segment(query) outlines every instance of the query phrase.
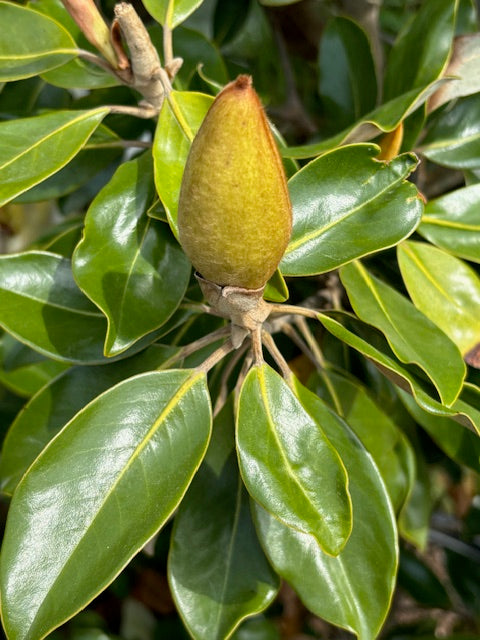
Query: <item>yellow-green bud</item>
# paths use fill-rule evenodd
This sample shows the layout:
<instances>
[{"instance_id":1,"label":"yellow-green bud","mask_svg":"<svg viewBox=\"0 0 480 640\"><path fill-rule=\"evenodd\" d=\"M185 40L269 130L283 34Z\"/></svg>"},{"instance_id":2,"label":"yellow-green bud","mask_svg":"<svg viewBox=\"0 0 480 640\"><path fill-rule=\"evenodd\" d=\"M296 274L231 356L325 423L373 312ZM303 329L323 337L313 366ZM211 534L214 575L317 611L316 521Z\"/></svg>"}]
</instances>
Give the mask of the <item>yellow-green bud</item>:
<instances>
[{"instance_id":1,"label":"yellow-green bud","mask_svg":"<svg viewBox=\"0 0 480 640\"><path fill-rule=\"evenodd\" d=\"M226 285L254 289L262 287L273 274L287 246L291 232L291 207L283 165L262 106L249 76L242 75L225 87L212 104L192 144L185 168L179 201L178 222L180 242L197 271L205 278L222 286Z\"/></svg>"}]
</instances>

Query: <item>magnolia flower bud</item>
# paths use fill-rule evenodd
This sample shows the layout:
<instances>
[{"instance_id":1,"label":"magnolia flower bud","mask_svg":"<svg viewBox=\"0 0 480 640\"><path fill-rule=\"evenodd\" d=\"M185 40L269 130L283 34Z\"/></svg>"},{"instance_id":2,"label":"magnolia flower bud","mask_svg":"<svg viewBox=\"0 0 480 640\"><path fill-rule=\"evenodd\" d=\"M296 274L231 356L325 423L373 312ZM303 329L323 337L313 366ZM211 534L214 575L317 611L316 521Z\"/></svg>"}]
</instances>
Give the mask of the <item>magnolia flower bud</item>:
<instances>
[{"instance_id":1,"label":"magnolia flower bud","mask_svg":"<svg viewBox=\"0 0 480 640\"><path fill-rule=\"evenodd\" d=\"M259 98L254 90L249 76L242 75L225 87L212 104L192 144L185 168L179 201L178 222L180 242L197 271L206 279L218 284L253 289L261 288L274 273L289 241L291 230L291 207L282 162Z\"/></svg>"}]
</instances>

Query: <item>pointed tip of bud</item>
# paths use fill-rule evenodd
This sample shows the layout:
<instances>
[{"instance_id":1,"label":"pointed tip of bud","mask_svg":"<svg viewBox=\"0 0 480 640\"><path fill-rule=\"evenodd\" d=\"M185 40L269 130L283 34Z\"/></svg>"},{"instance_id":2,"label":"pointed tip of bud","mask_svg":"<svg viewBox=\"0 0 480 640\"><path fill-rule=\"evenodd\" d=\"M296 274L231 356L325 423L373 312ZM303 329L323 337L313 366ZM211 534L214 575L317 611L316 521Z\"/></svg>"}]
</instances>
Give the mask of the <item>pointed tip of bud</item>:
<instances>
[{"instance_id":1,"label":"pointed tip of bud","mask_svg":"<svg viewBox=\"0 0 480 640\"><path fill-rule=\"evenodd\" d=\"M239 90L245 90L252 87L252 78L250 75L244 74L243 75L239 75L231 84L233 87Z\"/></svg>"}]
</instances>

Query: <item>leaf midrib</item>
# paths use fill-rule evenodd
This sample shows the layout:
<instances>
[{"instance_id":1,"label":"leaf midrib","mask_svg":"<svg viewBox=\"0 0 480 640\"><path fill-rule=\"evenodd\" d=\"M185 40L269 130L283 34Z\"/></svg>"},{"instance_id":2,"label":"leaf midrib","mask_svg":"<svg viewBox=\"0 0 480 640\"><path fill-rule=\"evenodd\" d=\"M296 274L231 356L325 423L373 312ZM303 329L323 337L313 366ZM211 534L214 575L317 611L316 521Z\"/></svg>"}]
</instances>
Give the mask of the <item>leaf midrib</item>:
<instances>
[{"instance_id":1,"label":"leaf midrib","mask_svg":"<svg viewBox=\"0 0 480 640\"><path fill-rule=\"evenodd\" d=\"M178 390L173 395L144 437L134 450L131 455L128 461L115 479L103 500L96 510L93 518L85 529L66 559L64 563L37 609L37 611L30 624L30 629L33 627L43 606L48 599L48 595L52 592L78 547L85 538L95 522L97 518L112 495L127 472L138 458L153 436L168 416L174 409L185 395L204 374L195 372L186 379ZM82 410L78 413L82 413L86 410Z\"/></svg>"},{"instance_id":2,"label":"leaf midrib","mask_svg":"<svg viewBox=\"0 0 480 640\"><path fill-rule=\"evenodd\" d=\"M71 120L50 132L38 140L36 142L20 153L14 156L2 165L0 165L0 171L4 170L8 166L16 162L25 155L29 153L34 149L42 145L46 141L51 138L62 133L66 129L84 120L86 120L95 115L99 114L103 111L107 112L109 110L102 108L83 113L79 116Z\"/></svg>"},{"instance_id":3,"label":"leaf midrib","mask_svg":"<svg viewBox=\"0 0 480 640\"><path fill-rule=\"evenodd\" d=\"M405 179L405 175L403 174L394 181L388 184L385 188L380 191L376 192L374 196L362 202L342 216L337 218L323 227L316 229L315 231L301 237L297 240L290 243L285 252L284 257L288 254L291 253L303 245L313 241L330 229L335 226L342 223L354 214L380 197ZM375 173L371 180L378 175Z\"/></svg>"}]
</instances>

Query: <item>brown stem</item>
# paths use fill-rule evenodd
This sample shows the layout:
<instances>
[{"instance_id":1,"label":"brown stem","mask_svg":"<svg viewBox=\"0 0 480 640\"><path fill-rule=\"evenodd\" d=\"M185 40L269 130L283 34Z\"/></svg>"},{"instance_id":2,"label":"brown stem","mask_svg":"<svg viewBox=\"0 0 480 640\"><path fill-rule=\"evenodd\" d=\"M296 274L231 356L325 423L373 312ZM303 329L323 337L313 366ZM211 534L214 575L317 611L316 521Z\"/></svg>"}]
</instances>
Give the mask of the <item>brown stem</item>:
<instances>
[{"instance_id":1,"label":"brown stem","mask_svg":"<svg viewBox=\"0 0 480 640\"><path fill-rule=\"evenodd\" d=\"M156 116L158 112L155 108L149 105L134 106L120 105L108 105L107 107L112 114L120 114L131 115L136 117L145 119L149 119Z\"/></svg>"},{"instance_id":2,"label":"brown stem","mask_svg":"<svg viewBox=\"0 0 480 640\"><path fill-rule=\"evenodd\" d=\"M254 362L256 366L260 366L264 363L262 345L262 327L259 323L251 333L251 338Z\"/></svg>"},{"instance_id":3,"label":"brown stem","mask_svg":"<svg viewBox=\"0 0 480 640\"><path fill-rule=\"evenodd\" d=\"M233 355L222 373L220 384L220 388L215 405L214 411L213 413L214 417L218 414L225 404L228 397L228 381L234 369L250 347L249 343L245 342Z\"/></svg>"},{"instance_id":4,"label":"brown stem","mask_svg":"<svg viewBox=\"0 0 480 640\"><path fill-rule=\"evenodd\" d=\"M297 317L295 321L307 343L308 346L314 355L316 359L322 368L325 368L325 361L322 353L304 317Z\"/></svg>"},{"instance_id":5,"label":"brown stem","mask_svg":"<svg viewBox=\"0 0 480 640\"><path fill-rule=\"evenodd\" d=\"M133 76L131 85L140 92L151 106L158 112L162 105L165 93L165 89L162 79L162 69L158 53L152 43L147 30L132 5L124 2L115 5L114 11L116 19L130 51L131 67Z\"/></svg>"},{"instance_id":6,"label":"brown stem","mask_svg":"<svg viewBox=\"0 0 480 640\"><path fill-rule=\"evenodd\" d=\"M163 370L169 368L170 365L195 353L201 349L213 343L226 336L230 333L230 327L224 326L198 339L191 343L180 348L178 352L165 361L159 368Z\"/></svg>"},{"instance_id":7,"label":"brown stem","mask_svg":"<svg viewBox=\"0 0 480 640\"><path fill-rule=\"evenodd\" d=\"M316 310L298 306L294 305L278 304L273 303L269 305L270 307L270 313L293 314L302 316L318 320L318 313Z\"/></svg>"},{"instance_id":8,"label":"brown stem","mask_svg":"<svg viewBox=\"0 0 480 640\"><path fill-rule=\"evenodd\" d=\"M209 356L205 360L202 364L197 367L197 371L207 373L227 355L236 348L235 347L230 339L229 339L220 347Z\"/></svg>"},{"instance_id":9,"label":"brown stem","mask_svg":"<svg viewBox=\"0 0 480 640\"><path fill-rule=\"evenodd\" d=\"M266 331L262 331L262 340L264 344L278 366L281 371L282 375L288 383L291 383L293 378L293 374L286 361L276 344L271 335Z\"/></svg>"}]
</instances>

